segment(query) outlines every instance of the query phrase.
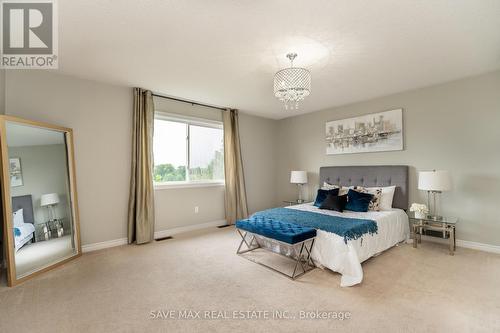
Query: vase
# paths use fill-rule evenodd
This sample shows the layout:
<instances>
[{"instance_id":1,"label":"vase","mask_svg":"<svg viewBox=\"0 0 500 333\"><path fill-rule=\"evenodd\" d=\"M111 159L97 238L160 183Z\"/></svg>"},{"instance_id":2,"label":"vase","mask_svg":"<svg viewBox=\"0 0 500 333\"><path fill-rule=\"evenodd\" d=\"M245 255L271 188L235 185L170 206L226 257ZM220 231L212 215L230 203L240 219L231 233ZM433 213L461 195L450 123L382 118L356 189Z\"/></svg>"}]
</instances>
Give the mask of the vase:
<instances>
[{"instance_id":1,"label":"vase","mask_svg":"<svg viewBox=\"0 0 500 333\"><path fill-rule=\"evenodd\" d=\"M420 219L424 219L426 217L426 213L422 212L415 211L414 214L415 218Z\"/></svg>"}]
</instances>

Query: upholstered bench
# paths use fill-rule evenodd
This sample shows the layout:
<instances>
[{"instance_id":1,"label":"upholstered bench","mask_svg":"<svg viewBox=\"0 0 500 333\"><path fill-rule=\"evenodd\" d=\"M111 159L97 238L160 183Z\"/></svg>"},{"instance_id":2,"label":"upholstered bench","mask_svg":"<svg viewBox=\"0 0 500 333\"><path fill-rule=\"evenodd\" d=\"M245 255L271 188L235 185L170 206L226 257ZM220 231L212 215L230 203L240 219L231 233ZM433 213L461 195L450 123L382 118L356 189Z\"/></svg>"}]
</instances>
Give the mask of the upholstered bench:
<instances>
[{"instance_id":1,"label":"upholstered bench","mask_svg":"<svg viewBox=\"0 0 500 333\"><path fill-rule=\"evenodd\" d=\"M282 222L272 219L260 217L250 217L252 218L236 221L236 228L242 239L237 251L238 255L260 248L270 250L266 247L261 246L258 239L255 235L265 238L272 242L277 243L281 246L287 247L292 250L289 257L295 260L295 266L292 274L290 275L276 269L270 266L247 257L246 258L292 279L296 278L315 268L311 258L311 254L316 235L316 230L312 228L301 226L297 224L286 222ZM298 273L297 269L300 265L302 271ZM245 243L247 249L241 249Z\"/></svg>"}]
</instances>

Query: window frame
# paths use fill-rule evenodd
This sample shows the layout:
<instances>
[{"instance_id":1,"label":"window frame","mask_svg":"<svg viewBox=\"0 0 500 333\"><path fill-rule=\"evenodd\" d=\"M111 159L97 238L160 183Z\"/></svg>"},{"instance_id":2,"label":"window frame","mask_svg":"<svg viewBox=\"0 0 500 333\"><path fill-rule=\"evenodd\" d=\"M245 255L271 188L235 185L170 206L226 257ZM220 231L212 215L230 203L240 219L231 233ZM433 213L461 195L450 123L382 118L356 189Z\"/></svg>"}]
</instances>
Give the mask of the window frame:
<instances>
[{"instance_id":1,"label":"window frame","mask_svg":"<svg viewBox=\"0 0 500 333\"><path fill-rule=\"evenodd\" d=\"M187 180L183 181L159 182L155 182L153 179L153 183L155 190L168 189L185 188L208 187L218 187L225 186L225 179L219 180L189 180L190 152L190 125L202 127L213 128L223 130L223 123L220 121L188 116L181 115L155 110L154 119L187 124L186 143L186 176Z\"/></svg>"}]
</instances>

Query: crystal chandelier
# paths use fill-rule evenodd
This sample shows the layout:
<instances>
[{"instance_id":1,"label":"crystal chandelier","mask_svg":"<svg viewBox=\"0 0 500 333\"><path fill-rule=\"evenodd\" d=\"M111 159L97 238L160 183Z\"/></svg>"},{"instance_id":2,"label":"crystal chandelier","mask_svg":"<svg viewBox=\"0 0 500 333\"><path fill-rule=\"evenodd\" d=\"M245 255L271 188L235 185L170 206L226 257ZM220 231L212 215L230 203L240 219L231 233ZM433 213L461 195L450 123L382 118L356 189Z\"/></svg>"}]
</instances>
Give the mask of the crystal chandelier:
<instances>
[{"instance_id":1,"label":"crystal chandelier","mask_svg":"<svg viewBox=\"0 0 500 333\"><path fill-rule=\"evenodd\" d=\"M290 68L283 69L277 72L274 77L274 96L285 103L285 109L298 109L299 102L311 93L311 74L309 70L303 68L293 67L293 62L297 55L296 53L290 53L285 56L290 60L291 64Z\"/></svg>"}]
</instances>

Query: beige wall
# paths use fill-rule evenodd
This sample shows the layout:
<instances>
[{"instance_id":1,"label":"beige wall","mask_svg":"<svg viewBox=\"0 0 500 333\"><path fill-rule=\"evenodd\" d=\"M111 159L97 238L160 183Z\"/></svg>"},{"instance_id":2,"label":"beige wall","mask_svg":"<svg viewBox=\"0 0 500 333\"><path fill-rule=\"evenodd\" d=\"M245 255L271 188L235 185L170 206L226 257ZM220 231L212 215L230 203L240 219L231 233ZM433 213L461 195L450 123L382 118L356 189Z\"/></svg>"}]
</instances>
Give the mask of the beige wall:
<instances>
[{"instance_id":1,"label":"beige wall","mask_svg":"<svg viewBox=\"0 0 500 333\"><path fill-rule=\"evenodd\" d=\"M130 88L120 87L74 78L45 71L31 70L13 70L6 73L6 114L47 122L74 128L74 133L77 185L80 210L82 244L87 244L126 237L126 221L130 174L132 94Z\"/></svg>"},{"instance_id":2,"label":"beige wall","mask_svg":"<svg viewBox=\"0 0 500 333\"><path fill-rule=\"evenodd\" d=\"M500 200L500 70L493 73L417 90L393 95L368 101L285 119L278 123L278 155L276 188L283 192L278 199L296 198L296 188L289 183L289 171L293 169L306 170L310 173L309 198L317 187L319 166L340 165L370 165L403 164L410 166L410 202L425 202L425 194L417 189L417 170L444 169L451 171L454 189L442 195L442 210L444 214L460 217L460 223L457 227L457 238L464 240L496 245L500 245L500 216L497 211ZM403 107L405 150L397 152L383 152L326 156L325 151L325 122L387 110Z\"/></svg>"},{"instance_id":3,"label":"beige wall","mask_svg":"<svg viewBox=\"0 0 500 333\"><path fill-rule=\"evenodd\" d=\"M155 216L156 222L155 231L165 230L169 229L219 221L221 225L225 224L224 201L224 186L215 186L211 187L185 188L165 189L155 190ZM195 205L199 209L197 214L194 210Z\"/></svg>"},{"instance_id":4,"label":"beige wall","mask_svg":"<svg viewBox=\"0 0 500 333\"><path fill-rule=\"evenodd\" d=\"M240 113L240 137L242 149L242 155L249 212L252 213L264 209L274 207L276 202L276 190L275 186L276 166L276 133L278 122L274 120L251 116Z\"/></svg>"},{"instance_id":5,"label":"beige wall","mask_svg":"<svg viewBox=\"0 0 500 333\"><path fill-rule=\"evenodd\" d=\"M81 225L82 244L88 244L127 237L126 223L130 173L132 90L128 87L122 87L81 79L46 71L16 70L6 72L6 114L67 126L74 129L76 166ZM274 184L268 171L273 169L273 148L261 147L269 143L275 133L276 121L242 114L240 121L243 158L246 163L249 208L253 211L271 206L274 198ZM163 190L156 190L156 231L223 220L224 216L224 187L207 187ZM155 98L155 106L163 111L220 120L220 111ZM194 206L199 206L199 214L194 213Z\"/></svg>"}]
</instances>

